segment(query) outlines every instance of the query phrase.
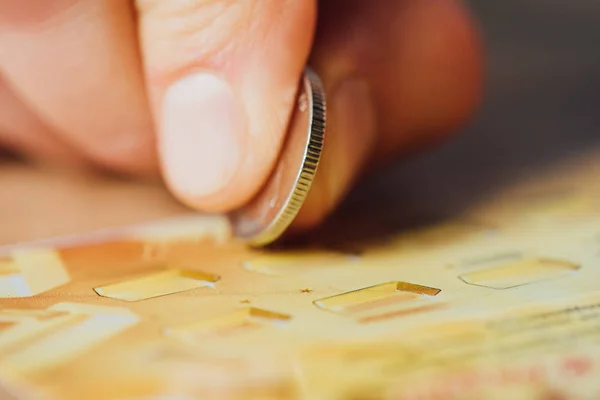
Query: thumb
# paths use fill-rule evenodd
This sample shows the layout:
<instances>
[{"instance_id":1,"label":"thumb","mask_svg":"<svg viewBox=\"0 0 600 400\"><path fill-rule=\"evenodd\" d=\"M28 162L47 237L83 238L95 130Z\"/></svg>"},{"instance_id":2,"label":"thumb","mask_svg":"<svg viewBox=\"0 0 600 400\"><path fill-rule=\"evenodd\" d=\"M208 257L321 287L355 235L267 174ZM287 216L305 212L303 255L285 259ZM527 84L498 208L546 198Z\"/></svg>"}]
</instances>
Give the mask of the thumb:
<instances>
[{"instance_id":1,"label":"thumb","mask_svg":"<svg viewBox=\"0 0 600 400\"><path fill-rule=\"evenodd\" d=\"M235 1L221 0L137 0L140 29L140 39L149 96L156 122L158 150L165 180L174 195L189 206L211 212L227 211L245 204L260 188L273 168L284 137L303 70L311 48L316 17L316 1L246 0Z\"/></svg>"}]
</instances>

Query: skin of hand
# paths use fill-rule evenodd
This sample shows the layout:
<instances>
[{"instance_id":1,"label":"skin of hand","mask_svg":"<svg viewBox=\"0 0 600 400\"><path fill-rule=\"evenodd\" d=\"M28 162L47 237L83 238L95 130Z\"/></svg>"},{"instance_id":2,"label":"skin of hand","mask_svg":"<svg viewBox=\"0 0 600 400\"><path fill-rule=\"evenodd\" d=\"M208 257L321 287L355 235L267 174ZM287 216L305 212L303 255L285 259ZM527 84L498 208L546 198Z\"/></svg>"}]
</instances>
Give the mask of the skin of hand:
<instances>
[{"instance_id":1,"label":"skin of hand","mask_svg":"<svg viewBox=\"0 0 600 400\"><path fill-rule=\"evenodd\" d=\"M135 0L0 0L0 144L35 161L84 168L91 166L145 179L162 179L175 197L194 209L209 212L227 212L243 205L260 189L274 167L285 134L301 76L307 63L322 77L328 100L328 136L320 170L308 200L295 224L302 229L315 226L333 211L360 175L368 169L418 148L445 140L464 125L477 109L482 93L482 50L476 25L466 7L458 0Z\"/></svg>"}]
</instances>

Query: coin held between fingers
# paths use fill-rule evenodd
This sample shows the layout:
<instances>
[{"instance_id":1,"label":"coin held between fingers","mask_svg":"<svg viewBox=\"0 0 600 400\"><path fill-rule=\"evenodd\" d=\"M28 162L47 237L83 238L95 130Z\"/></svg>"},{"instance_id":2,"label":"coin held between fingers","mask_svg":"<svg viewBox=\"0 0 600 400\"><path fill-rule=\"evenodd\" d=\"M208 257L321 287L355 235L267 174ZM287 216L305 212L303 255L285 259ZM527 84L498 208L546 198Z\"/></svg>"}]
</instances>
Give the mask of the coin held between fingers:
<instances>
[{"instance_id":1,"label":"coin held between fingers","mask_svg":"<svg viewBox=\"0 0 600 400\"><path fill-rule=\"evenodd\" d=\"M265 246L274 242L283 235L295 219L308 195L319 165L326 135L326 101L322 83L318 75L307 67L298 92L297 101L275 169L257 196L241 208L228 215L234 237L254 247Z\"/></svg>"}]
</instances>

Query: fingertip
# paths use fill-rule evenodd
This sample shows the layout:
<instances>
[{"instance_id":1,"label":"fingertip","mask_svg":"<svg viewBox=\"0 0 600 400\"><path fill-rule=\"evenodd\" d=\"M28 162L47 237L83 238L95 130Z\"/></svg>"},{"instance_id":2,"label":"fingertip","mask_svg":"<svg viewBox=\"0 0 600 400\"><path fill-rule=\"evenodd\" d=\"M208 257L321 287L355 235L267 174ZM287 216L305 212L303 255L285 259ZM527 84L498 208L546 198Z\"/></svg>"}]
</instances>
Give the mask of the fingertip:
<instances>
[{"instance_id":1,"label":"fingertip","mask_svg":"<svg viewBox=\"0 0 600 400\"><path fill-rule=\"evenodd\" d=\"M152 7L140 7L141 40L146 72L146 81L156 122L160 163L165 181L175 196L192 208L208 212L224 212L241 207L255 196L269 177L275 165L285 136L301 77L311 46L315 13L315 1L285 2L278 0L239 2L196 0L185 2L159 2L138 0L140 4Z\"/></svg>"}]
</instances>

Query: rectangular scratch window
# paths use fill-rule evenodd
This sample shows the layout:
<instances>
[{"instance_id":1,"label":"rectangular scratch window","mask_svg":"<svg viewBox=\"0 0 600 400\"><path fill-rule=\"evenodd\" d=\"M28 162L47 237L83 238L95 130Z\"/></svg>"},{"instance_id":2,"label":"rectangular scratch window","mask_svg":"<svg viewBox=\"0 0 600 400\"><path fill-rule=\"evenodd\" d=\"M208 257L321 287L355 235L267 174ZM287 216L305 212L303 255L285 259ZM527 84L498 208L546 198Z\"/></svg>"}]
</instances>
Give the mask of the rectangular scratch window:
<instances>
[{"instance_id":1,"label":"rectangular scratch window","mask_svg":"<svg viewBox=\"0 0 600 400\"><path fill-rule=\"evenodd\" d=\"M131 302L143 300L177 293L204 287L214 287L214 284L220 280L219 276L212 274L196 271L180 269L172 269L150 274L142 277L100 287L94 289L97 294L104 297Z\"/></svg>"},{"instance_id":2,"label":"rectangular scratch window","mask_svg":"<svg viewBox=\"0 0 600 400\"><path fill-rule=\"evenodd\" d=\"M50 290L68 283L70 279L61 257L55 250L37 249L14 252L10 258L4 257L0 259L0 298L30 297Z\"/></svg>"},{"instance_id":3,"label":"rectangular scratch window","mask_svg":"<svg viewBox=\"0 0 600 400\"><path fill-rule=\"evenodd\" d=\"M462 274L458 277L463 281L468 284L501 290L533 283L549 279L568 275L579 270L580 266L570 262L559 260L539 258L530 258L477 270Z\"/></svg>"},{"instance_id":4,"label":"rectangular scratch window","mask_svg":"<svg viewBox=\"0 0 600 400\"><path fill-rule=\"evenodd\" d=\"M168 329L165 334L184 340L196 340L208 336L228 336L246 331L250 329L260 328L266 326L286 323L293 318L289 315L252 307L241 309L219 316L189 324Z\"/></svg>"},{"instance_id":5,"label":"rectangular scratch window","mask_svg":"<svg viewBox=\"0 0 600 400\"><path fill-rule=\"evenodd\" d=\"M139 318L128 310L121 308L70 303L60 303L49 308L48 312L57 312L62 315L49 319L25 319L0 332L0 357L3 366L16 373L32 373L66 363L75 357L83 354L93 347L106 341L115 335L122 332L137 323Z\"/></svg>"},{"instance_id":6,"label":"rectangular scratch window","mask_svg":"<svg viewBox=\"0 0 600 400\"><path fill-rule=\"evenodd\" d=\"M387 315L392 316L397 315L398 312L421 307L427 305L423 302L431 297L435 296L442 290L424 286L403 282L389 282L314 301L314 304L321 309L353 317L362 320L373 320L375 317Z\"/></svg>"}]
</instances>

